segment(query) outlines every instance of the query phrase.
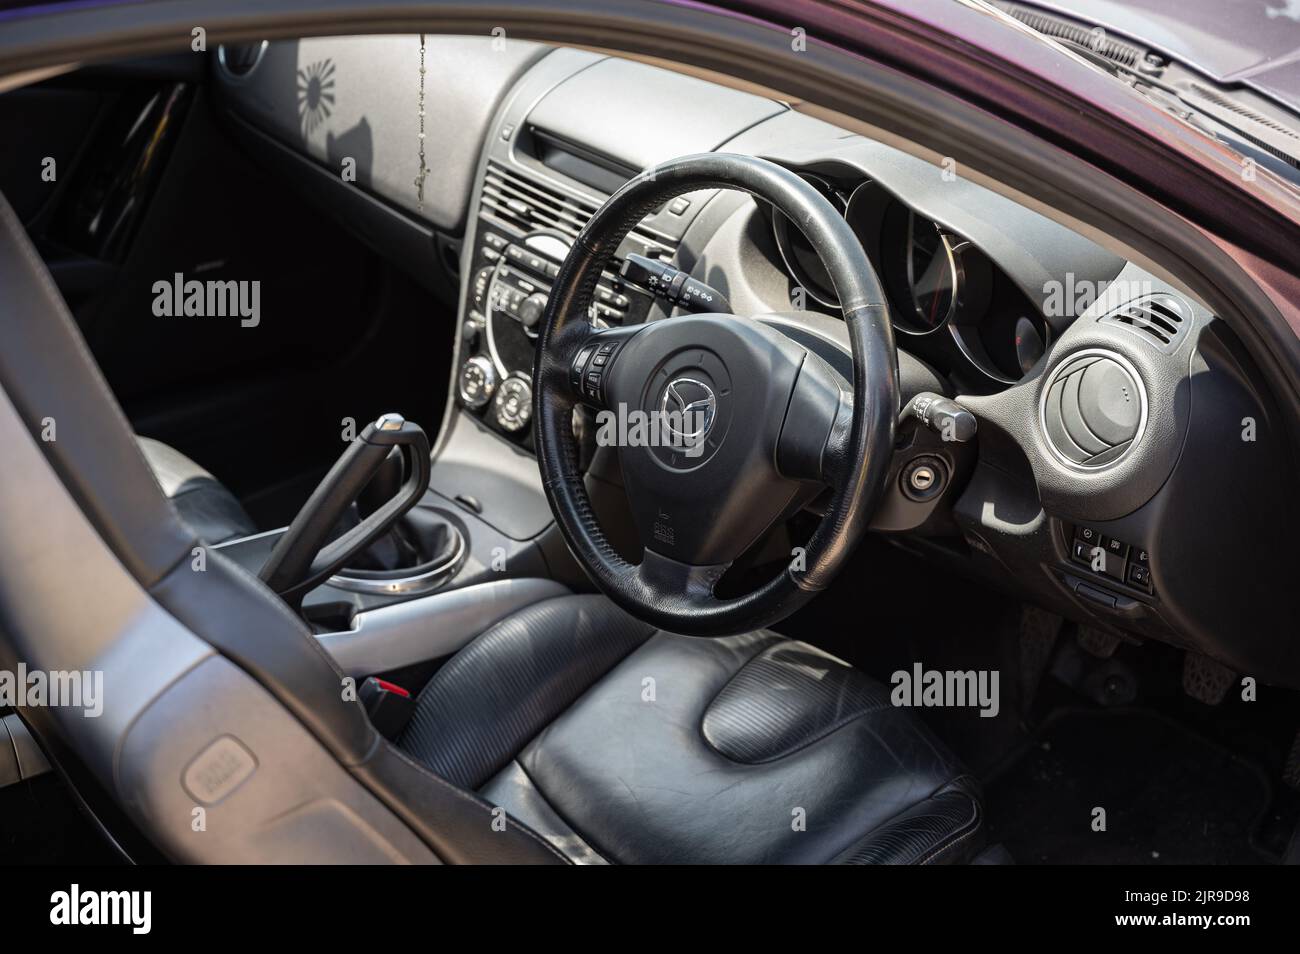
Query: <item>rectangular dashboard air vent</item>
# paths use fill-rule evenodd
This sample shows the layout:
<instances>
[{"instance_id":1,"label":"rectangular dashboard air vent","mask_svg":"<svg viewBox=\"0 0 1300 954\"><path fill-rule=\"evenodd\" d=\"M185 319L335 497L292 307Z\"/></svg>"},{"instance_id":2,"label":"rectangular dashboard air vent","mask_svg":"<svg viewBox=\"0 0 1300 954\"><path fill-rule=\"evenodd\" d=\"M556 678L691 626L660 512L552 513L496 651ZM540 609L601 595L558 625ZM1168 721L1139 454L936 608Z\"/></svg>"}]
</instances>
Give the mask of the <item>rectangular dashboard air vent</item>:
<instances>
[{"instance_id":1,"label":"rectangular dashboard air vent","mask_svg":"<svg viewBox=\"0 0 1300 954\"><path fill-rule=\"evenodd\" d=\"M480 210L522 234L543 231L556 232L570 244L600 204L597 200L564 190L489 160L485 176ZM670 259L676 252L676 241L660 232L641 225L631 233L648 248L658 248L665 259Z\"/></svg>"},{"instance_id":2,"label":"rectangular dashboard air vent","mask_svg":"<svg viewBox=\"0 0 1300 954\"><path fill-rule=\"evenodd\" d=\"M1165 353L1171 353L1175 350L1191 324L1192 313L1189 306L1179 298L1168 294L1154 294L1144 296L1128 302L1101 317L1100 322L1128 328Z\"/></svg>"}]
</instances>

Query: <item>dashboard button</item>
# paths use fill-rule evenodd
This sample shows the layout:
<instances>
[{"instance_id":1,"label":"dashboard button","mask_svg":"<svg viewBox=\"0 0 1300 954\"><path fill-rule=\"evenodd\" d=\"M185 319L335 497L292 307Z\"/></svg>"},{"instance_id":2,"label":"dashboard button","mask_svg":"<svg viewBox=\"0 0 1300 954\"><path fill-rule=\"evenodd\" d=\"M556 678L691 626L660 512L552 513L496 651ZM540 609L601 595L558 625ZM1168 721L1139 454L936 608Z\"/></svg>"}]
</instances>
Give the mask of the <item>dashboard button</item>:
<instances>
[{"instance_id":1,"label":"dashboard button","mask_svg":"<svg viewBox=\"0 0 1300 954\"><path fill-rule=\"evenodd\" d=\"M1129 545L1113 538L1106 536L1101 537L1101 545L1108 553L1122 558L1126 556L1129 549Z\"/></svg>"},{"instance_id":2,"label":"dashboard button","mask_svg":"<svg viewBox=\"0 0 1300 954\"><path fill-rule=\"evenodd\" d=\"M1094 528L1080 525L1076 527L1075 532L1076 539L1084 541L1091 546L1096 545L1100 538L1099 534Z\"/></svg>"},{"instance_id":3,"label":"dashboard button","mask_svg":"<svg viewBox=\"0 0 1300 954\"><path fill-rule=\"evenodd\" d=\"M1122 582L1125 578L1126 563L1124 557L1103 549L1103 566L1101 572L1105 575Z\"/></svg>"},{"instance_id":4,"label":"dashboard button","mask_svg":"<svg viewBox=\"0 0 1300 954\"><path fill-rule=\"evenodd\" d=\"M520 432L530 420L532 411L532 390L526 379L519 377L510 377L498 389L494 404L497 424L509 432Z\"/></svg>"},{"instance_id":5,"label":"dashboard button","mask_svg":"<svg viewBox=\"0 0 1300 954\"><path fill-rule=\"evenodd\" d=\"M471 408L478 409L484 407L492 397L497 385L497 374L492 362L484 356L480 355L469 358L462 367L458 381L458 393L463 403Z\"/></svg>"},{"instance_id":6,"label":"dashboard button","mask_svg":"<svg viewBox=\"0 0 1300 954\"><path fill-rule=\"evenodd\" d=\"M1128 568L1128 582L1136 586L1143 588L1150 588L1150 572L1148 567L1138 563L1131 563Z\"/></svg>"}]
</instances>

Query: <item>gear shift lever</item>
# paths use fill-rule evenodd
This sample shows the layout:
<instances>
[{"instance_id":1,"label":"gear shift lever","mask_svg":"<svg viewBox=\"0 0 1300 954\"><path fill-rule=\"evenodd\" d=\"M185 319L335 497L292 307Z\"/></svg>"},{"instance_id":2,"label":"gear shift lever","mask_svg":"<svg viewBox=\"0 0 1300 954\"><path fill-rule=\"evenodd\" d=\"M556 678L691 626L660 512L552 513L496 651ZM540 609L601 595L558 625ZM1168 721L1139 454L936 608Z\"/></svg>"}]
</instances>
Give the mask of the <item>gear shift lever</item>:
<instances>
[{"instance_id":1,"label":"gear shift lever","mask_svg":"<svg viewBox=\"0 0 1300 954\"><path fill-rule=\"evenodd\" d=\"M362 521L399 494L403 480L404 468L401 450L393 448L356 499L356 511ZM372 552L392 566L413 566L420 562L418 547L411 542L405 524L411 517L406 514L393 523L371 546ZM357 566L366 566L367 562L358 561Z\"/></svg>"},{"instance_id":2,"label":"gear shift lever","mask_svg":"<svg viewBox=\"0 0 1300 954\"><path fill-rule=\"evenodd\" d=\"M398 414L386 414L370 425L350 444L313 493L276 545L259 576L295 609L301 604L302 597L377 539L422 498L430 478L430 447L424 431ZM326 545L325 541L349 506L361 495L376 472L385 466L394 450L403 456L396 461L400 485L393 496L366 514L360 523Z\"/></svg>"},{"instance_id":3,"label":"gear shift lever","mask_svg":"<svg viewBox=\"0 0 1300 954\"><path fill-rule=\"evenodd\" d=\"M403 461L400 449L394 447L384 459L370 480L361 491L356 500L358 515L364 520L386 502L396 496L400 490L403 478Z\"/></svg>"}]
</instances>

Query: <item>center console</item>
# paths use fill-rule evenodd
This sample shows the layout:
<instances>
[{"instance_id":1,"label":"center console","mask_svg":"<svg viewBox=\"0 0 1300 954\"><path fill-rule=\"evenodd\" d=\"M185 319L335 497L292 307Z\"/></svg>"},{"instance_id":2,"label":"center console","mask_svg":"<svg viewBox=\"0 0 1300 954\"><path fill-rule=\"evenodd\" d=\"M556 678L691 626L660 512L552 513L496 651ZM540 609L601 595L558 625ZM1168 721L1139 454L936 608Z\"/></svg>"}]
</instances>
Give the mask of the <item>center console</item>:
<instances>
[{"instance_id":1,"label":"center console","mask_svg":"<svg viewBox=\"0 0 1300 954\"><path fill-rule=\"evenodd\" d=\"M461 406L498 433L531 447L531 381L536 343L551 287L579 229L606 197L577 190L507 157L489 160L484 181L462 327L456 396ZM648 319L655 300L643 291L623 283L615 268L605 272L588 316L598 328L640 323ZM675 255L679 235L644 225L632 232L621 251L667 260ZM521 129L511 139L521 160L537 148L537 133ZM677 206L680 216L689 204ZM628 179L636 170L624 170Z\"/></svg>"},{"instance_id":2,"label":"center console","mask_svg":"<svg viewBox=\"0 0 1300 954\"><path fill-rule=\"evenodd\" d=\"M531 450L531 378L539 326L559 267L584 224L616 189L646 168L675 156L712 150L743 129L783 109L780 104L642 64L568 49L554 51L526 75L497 117L490 132L477 183L466 253L455 396L458 406L495 434ZM714 194L705 191L680 197L651 212L627 236L599 285L588 316L598 328L641 323L668 314L652 295L623 281L619 274L629 254L668 262L678 258L684 234Z\"/></svg>"}]
</instances>

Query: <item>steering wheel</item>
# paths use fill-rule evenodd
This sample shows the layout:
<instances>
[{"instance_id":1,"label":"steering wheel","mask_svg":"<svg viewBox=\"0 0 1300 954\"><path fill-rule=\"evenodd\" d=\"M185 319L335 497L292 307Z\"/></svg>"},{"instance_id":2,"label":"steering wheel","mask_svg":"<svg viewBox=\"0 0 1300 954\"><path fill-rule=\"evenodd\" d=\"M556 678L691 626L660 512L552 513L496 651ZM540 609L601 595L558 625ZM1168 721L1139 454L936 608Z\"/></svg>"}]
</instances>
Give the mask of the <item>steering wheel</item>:
<instances>
[{"instance_id":1,"label":"steering wheel","mask_svg":"<svg viewBox=\"0 0 1300 954\"><path fill-rule=\"evenodd\" d=\"M533 377L535 438L545 492L565 541L598 587L627 612L661 629L689 635L720 636L759 629L785 618L829 584L863 534L886 484L899 408L897 352L880 282L851 227L809 183L774 163L747 156L705 153L668 161L627 182L582 228L554 283L545 312ZM752 318L698 313L629 327L595 330L587 315L599 280L630 231L646 214L681 194L706 189L741 190L765 200L797 224L827 267L847 324L853 360L852 392L829 365L780 332ZM571 413L579 402L597 410L597 424L617 440L624 485L644 551L639 565L627 562L616 551L597 524L581 472ZM779 519L801 508L830 487L823 518L808 543L779 575L741 597L719 598L713 589L727 568Z\"/></svg>"}]
</instances>

